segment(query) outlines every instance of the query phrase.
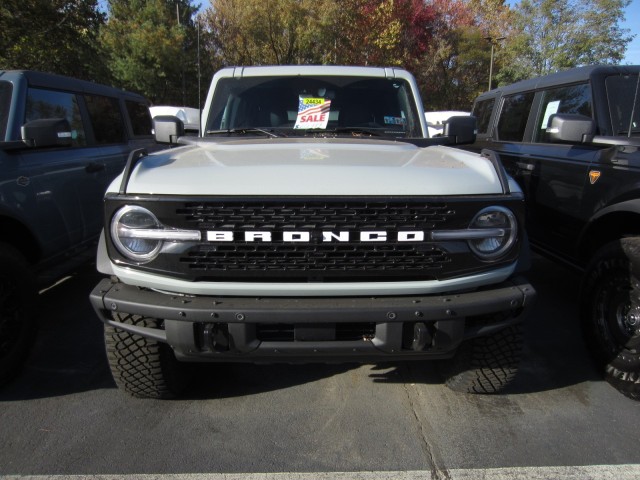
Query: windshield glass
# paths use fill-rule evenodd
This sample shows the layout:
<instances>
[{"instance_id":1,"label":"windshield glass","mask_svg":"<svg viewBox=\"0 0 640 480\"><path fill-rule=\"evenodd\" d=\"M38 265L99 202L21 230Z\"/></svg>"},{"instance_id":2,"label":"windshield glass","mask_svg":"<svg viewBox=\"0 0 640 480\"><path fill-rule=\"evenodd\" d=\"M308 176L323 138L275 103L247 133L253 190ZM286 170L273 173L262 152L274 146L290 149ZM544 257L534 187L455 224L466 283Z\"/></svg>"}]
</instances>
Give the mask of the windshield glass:
<instances>
[{"instance_id":1,"label":"windshield glass","mask_svg":"<svg viewBox=\"0 0 640 480\"><path fill-rule=\"evenodd\" d=\"M0 141L4 141L6 136L7 125L10 106L11 97L12 93L12 85L10 82L2 81L0 83Z\"/></svg>"},{"instance_id":2,"label":"windshield glass","mask_svg":"<svg viewBox=\"0 0 640 480\"><path fill-rule=\"evenodd\" d=\"M411 92L411 87L405 80L393 79L334 76L298 76L294 77L250 77L239 79L225 78L218 81L204 136L223 133L229 130L242 133L255 133L256 129L287 135L324 134L369 135L399 137L421 137L418 113Z\"/></svg>"},{"instance_id":3,"label":"windshield glass","mask_svg":"<svg viewBox=\"0 0 640 480\"><path fill-rule=\"evenodd\" d=\"M640 136L640 88L638 75L630 75L626 76L611 76L606 79L606 88L613 130L613 135L632 136Z\"/></svg>"}]
</instances>

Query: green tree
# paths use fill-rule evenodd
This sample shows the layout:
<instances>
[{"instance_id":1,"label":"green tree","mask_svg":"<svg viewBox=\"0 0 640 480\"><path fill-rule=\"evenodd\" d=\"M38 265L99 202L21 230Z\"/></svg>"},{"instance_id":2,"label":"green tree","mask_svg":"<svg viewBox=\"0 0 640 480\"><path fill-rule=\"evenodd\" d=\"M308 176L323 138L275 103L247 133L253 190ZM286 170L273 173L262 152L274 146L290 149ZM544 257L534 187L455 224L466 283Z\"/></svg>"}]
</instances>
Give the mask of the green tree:
<instances>
[{"instance_id":1,"label":"green tree","mask_svg":"<svg viewBox=\"0 0 640 480\"><path fill-rule=\"evenodd\" d=\"M163 103L176 105L197 106L198 102L197 67L197 26L195 20L196 7L192 5L190 0L108 0L108 19L101 32L100 38L102 47L106 53L106 61L117 86L141 93L157 104Z\"/></svg>"},{"instance_id":2,"label":"green tree","mask_svg":"<svg viewBox=\"0 0 640 480\"><path fill-rule=\"evenodd\" d=\"M0 6L0 69L30 69L62 74L84 79L98 81L108 81L108 72L100 58L100 53L97 40L100 26L104 23L104 16L98 9L96 0L2 0Z\"/></svg>"},{"instance_id":3,"label":"green tree","mask_svg":"<svg viewBox=\"0 0 640 480\"><path fill-rule=\"evenodd\" d=\"M620 24L624 17L624 10L629 4L631 0L569 0L562 2L551 0L522 0L514 10L514 30L518 33L511 38L505 49L505 65L497 76L501 83L508 83L522 79L538 76L578 66L597 63L610 64L619 63L623 57L627 46L633 37L628 29L621 28Z\"/></svg>"}]
</instances>

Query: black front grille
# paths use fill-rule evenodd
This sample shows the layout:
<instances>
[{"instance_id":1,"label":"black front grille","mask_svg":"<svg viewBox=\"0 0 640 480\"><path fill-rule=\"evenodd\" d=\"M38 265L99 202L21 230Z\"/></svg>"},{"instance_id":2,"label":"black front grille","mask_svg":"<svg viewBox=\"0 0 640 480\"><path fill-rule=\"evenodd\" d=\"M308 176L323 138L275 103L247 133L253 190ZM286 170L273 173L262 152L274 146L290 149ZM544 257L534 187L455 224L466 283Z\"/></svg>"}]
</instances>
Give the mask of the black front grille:
<instances>
[{"instance_id":1,"label":"black front grille","mask_svg":"<svg viewBox=\"0 0 640 480\"><path fill-rule=\"evenodd\" d=\"M313 277L329 282L333 277L344 281L345 276L374 276L378 279L396 275L418 275L435 279L432 273L441 269L450 259L446 253L432 244L409 242L397 242L397 233L415 231L428 232L437 228L456 213L445 204L435 204L347 202L332 203L320 202L287 203L274 204L254 203L230 204L190 203L176 210L188 228L195 228L205 231L217 231L234 232L234 242L210 242L196 246L179 257L180 264L196 276L261 274L278 280L283 275ZM362 231L385 231L388 237L387 242L361 242L359 236ZM253 231L270 232L273 236L273 242L245 242L244 233ZM283 232L308 232L310 241L302 243L284 241L281 236ZM323 232L349 232L349 242L323 242Z\"/></svg>"}]
</instances>

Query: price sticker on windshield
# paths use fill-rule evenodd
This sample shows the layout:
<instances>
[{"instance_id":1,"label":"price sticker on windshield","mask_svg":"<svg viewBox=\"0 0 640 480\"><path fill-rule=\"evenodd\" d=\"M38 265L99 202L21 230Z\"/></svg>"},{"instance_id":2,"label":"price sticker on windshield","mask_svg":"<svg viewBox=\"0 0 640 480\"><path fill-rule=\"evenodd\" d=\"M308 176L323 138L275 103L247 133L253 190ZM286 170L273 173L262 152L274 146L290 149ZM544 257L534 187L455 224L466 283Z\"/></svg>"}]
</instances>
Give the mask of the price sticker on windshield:
<instances>
[{"instance_id":1,"label":"price sticker on windshield","mask_svg":"<svg viewBox=\"0 0 640 480\"><path fill-rule=\"evenodd\" d=\"M299 106L298 113L294 129L325 129L328 124L331 100L323 98L318 98L302 97L299 97Z\"/></svg>"}]
</instances>

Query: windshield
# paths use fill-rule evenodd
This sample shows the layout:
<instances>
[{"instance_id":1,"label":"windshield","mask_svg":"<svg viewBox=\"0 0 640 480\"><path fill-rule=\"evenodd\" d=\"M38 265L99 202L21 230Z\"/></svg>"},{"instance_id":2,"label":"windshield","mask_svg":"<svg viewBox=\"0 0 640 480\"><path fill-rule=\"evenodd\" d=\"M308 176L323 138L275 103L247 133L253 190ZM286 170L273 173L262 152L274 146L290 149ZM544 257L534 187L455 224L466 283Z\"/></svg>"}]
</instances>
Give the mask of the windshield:
<instances>
[{"instance_id":1,"label":"windshield","mask_svg":"<svg viewBox=\"0 0 640 480\"><path fill-rule=\"evenodd\" d=\"M606 88L613 130L613 135L632 136L640 136L640 88L638 75L629 75L625 76L611 76L606 79Z\"/></svg>"},{"instance_id":2,"label":"windshield","mask_svg":"<svg viewBox=\"0 0 640 480\"><path fill-rule=\"evenodd\" d=\"M405 80L393 79L334 76L297 76L293 77L251 77L239 79L225 78L218 82L208 120L205 136L233 131L243 133L269 132L282 135L324 135L328 134L369 135L399 137L422 137L416 106L411 93L411 87Z\"/></svg>"},{"instance_id":3,"label":"windshield","mask_svg":"<svg viewBox=\"0 0 640 480\"><path fill-rule=\"evenodd\" d=\"M6 136L7 125L10 106L11 97L12 93L12 85L10 82L2 81L0 83L0 141L4 141Z\"/></svg>"}]
</instances>

